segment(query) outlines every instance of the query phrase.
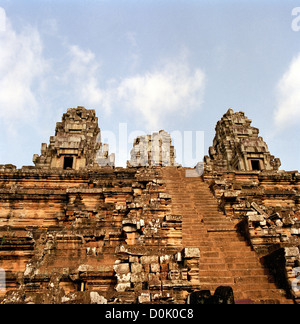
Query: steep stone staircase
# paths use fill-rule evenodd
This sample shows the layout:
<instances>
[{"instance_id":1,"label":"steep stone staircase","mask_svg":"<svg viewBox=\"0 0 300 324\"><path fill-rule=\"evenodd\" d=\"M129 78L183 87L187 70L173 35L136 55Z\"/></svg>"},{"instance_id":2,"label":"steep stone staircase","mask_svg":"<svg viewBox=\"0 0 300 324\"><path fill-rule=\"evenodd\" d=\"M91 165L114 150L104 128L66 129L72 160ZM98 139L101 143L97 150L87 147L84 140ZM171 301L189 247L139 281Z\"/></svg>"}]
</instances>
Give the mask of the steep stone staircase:
<instances>
[{"instance_id":1,"label":"steep stone staircase","mask_svg":"<svg viewBox=\"0 0 300 324\"><path fill-rule=\"evenodd\" d=\"M260 304L289 304L293 302L286 298L283 290L277 288L272 278L267 269L262 266L257 255L251 248L240 234L236 230L233 222L229 219L219 210L217 201L211 192L207 184L203 181L201 177L196 177L192 169L168 167L163 169L163 175L167 185L167 189L172 197L172 211L174 215L183 215L182 233L183 239L182 243L184 247L196 247L200 249L200 260L199 277L202 290L207 289L213 293L218 286L231 286L234 291L235 300L250 300L255 303Z\"/></svg>"}]
</instances>

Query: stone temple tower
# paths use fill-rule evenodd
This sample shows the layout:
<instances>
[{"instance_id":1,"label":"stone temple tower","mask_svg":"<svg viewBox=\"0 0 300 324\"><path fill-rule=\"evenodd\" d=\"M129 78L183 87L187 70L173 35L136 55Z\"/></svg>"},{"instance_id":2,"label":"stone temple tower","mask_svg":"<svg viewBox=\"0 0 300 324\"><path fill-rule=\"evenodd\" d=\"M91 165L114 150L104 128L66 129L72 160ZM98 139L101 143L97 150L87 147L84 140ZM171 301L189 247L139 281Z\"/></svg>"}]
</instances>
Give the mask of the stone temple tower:
<instances>
[{"instance_id":1,"label":"stone temple tower","mask_svg":"<svg viewBox=\"0 0 300 324\"><path fill-rule=\"evenodd\" d=\"M171 137L169 133L163 130L159 131L150 135L146 135L137 137L134 141L132 150L131 151L131 159L127 163L129 167L150 166L177 166L175 159L176 157L176 152L174 146L172 145L172 141Z\"/></svg>"},{"instance_id":2,"label":"stone temple tower","mask_svg":"<svg viewBox=\"0 0 300 324\"><path fill-rule=\"evenodd\" d=\"M216 126L216 134L213 142L213 146L209 148L209 156L204 157L208 169L215 170L255 171L270 170L278 170L281 164L280 159L276 158L270 154L267 144L264 141L262 137L258 136L259 132L257 128L251 126L252 121L245 116L243 112L234 113L233 109L229 109Z\"/></svg>"},{"instance_id":3,"label":"stone temple tower","mask_svg":"<svg viewBox=\"0 0 300 324\"><path fill-rule=\"evenodd\" d=\"M88 110L82 107L68 109L67 113L63 114L62 121L56 124L55 136L50 137L50 143L48 146L44 142L41 147L41 155L34 154L33 161L36 167L47 169L50 168L71 169L78 170L82 168L90 167L99 165L102 166L114 166L115 157L114 154L108 155L108 145L101 143L100 129L98 125L98 119L95 114L95 110Z\"/></svg>"}]
</instances>

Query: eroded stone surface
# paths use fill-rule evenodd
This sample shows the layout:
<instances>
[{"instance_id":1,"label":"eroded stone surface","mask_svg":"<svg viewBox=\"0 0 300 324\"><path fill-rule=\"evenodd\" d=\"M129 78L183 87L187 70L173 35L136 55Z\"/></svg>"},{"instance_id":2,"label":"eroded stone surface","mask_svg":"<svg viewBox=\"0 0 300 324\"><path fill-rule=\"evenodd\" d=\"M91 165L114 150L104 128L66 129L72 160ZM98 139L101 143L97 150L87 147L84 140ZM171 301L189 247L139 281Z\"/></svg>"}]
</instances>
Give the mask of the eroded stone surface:
<instances>
[{"instance_id":1,"label":"eroded stone surface","mask_svg":"<svg viewBox=\"0 0 300 324\"><path fill-rule=\"evenodd\" d=\"M209 148L209 156L206 157L206 168L210 170L238 170L245 171L278 170L281 164L280 160L271 155L268 149L267 145L259 135L259 131L257 128L250 126L252 121L245 116L244 112L234 112L231 108L227 112L217 124L216 129L216 134L213 142L213 146Z\"/></svg>"},{"instance_id":2,"label":"eroded stone surface","mask_svg":"<svg viewBox=\"0 0 300 324\"><path fill-rule=\"evenodd\" d=\"M14 165L0 165L0 268L4 269L6 290L0 289L0 301L7 304L26 303L98 304L113 303L185 303L189 294L206 286L213 287L218 279L223 279L222 284L240 287L247 282L260 287L264 285L269 286L268 277L261 268L252 270L246 261L255 254L257 265L261 256L273 273L280 288L288 291L297 302L300 296L298 286L300 259L300 176L298 172L279 171L280 161L271 155L265 143L244 113L235 113L230 109L217 125L214 143L200 171L175 167L175 152L168 134L164 131L156 144L151 136L146 138L148 150L140 140L135 142L130 168L114 168L113 157L108 155L108 148L101 144L98 121L94 111L78 107L67 112L56 128L56 135L50 139L50 145L43 144L41 155L34 157L35 167L24 167L19 170ZM261 297L254 297L256 301L263 303L285 301L284 294L274 288ZM241 233L257 253L249 252L237 234L236 229ZM239 265L244 265L242 272L247 278L234 273ZM164 143L168 145L167 155L161 155ZM253 297L257 293L250 284ZM226 241L230 249L225 253ZM276 295L276 301L267 298Z\"/></svg>"},{"instance_id":3,"label":"eroded stone surface","mask_svg":"<svg viewBox=\"0 0 300 324\"><path fill-rule=\"evenodd\" d=\"M88 110L83 107L69 109L62 117L62 121L57 123L55 132L55 136L51 137L49 145L43 143L41 147L41 155L34 154L33 161L36 167L47 168L73 169L77 170L95 165L106 166L114 166L115 157L114 154L110 155L108 153L108 144L101 144L101 133L98 124L98 119L95 114L95 110Z\"/></svg>"},{"instance_id":4,"label":"eroded stone surface","mask_svg":"<svg viewBox=\"0 0 300 324\"><path fill-rule=\"evenodd\" d=\"M132 150L131 151L131 158L128 162L128 166L135 167L144 166L142 167L157 166L175 166L177 165L175 160L176 156L176 152L174 146L172 145L172 141L171 137L169 133L163 130L162 130L157 133L153 133L152 135L146 135L137 137L134 141Z\"/></svg>"}]
</instances>

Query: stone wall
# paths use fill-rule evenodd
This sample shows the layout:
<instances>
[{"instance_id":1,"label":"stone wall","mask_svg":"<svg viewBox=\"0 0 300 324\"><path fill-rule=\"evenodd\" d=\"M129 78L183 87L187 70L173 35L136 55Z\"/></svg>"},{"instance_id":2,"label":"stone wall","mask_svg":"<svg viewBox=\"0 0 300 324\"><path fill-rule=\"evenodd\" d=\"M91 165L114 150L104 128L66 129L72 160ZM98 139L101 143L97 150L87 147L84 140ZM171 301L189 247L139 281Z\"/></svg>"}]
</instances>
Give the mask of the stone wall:
<instances>
[{"instance_id":1,"label":"stone wall","mask_svg":"<svg viewBox=\"0 0 300 324\"><path fill-rule=\"evenodd\" d=\"M267 267L271 269L277 284L281 288L285 289L295 301L298 304L300 304L300 254L298 246L290 246L282 247L274 246L270 253L263 258L263 262L265 263Z\"/></svg>"},{"instance_id":2,"label":"stone wall","mask_svg":"<svg viewBox=\"0 0 300 324\"><path fill-rule=\"evenodd\" d=\"M177 188L180 178L177 173L169 173L175 180L175 195L182 195L182 199L176 201L167 190L167 179L162 174L162 166L176 166L174 149L169 133L162 131L151 136L138 137L134 143L128 168L113 168L114 155L108 155L108 146L101 144L100 131L95 111L80 107L66 111L61 122L57 124L55 136L50 138L50 145L42 144L41 155L34 155L35 167L25 167L18 169L12 165L0 165L0 268L5 270L5 291L0 290L0 302L11 303L185 303L189 294L201 288L199 273L201 265L200 251L197 247L183 246L183 216L188 229L197 221L199 226L210 217L211 210L198 204L217 204L208 232L203 226L196 239L207 245L210 232L229 230L215 227L225 217L217 208L227 216L226 221L230 221L230 231L235 233L232 224L240 231L274 274L277 281L298 303L298 279L300 260L300 173L279 171L280 161L270 154L266 144L243 112L235 113L230 109L217 124L215 139L204 162L194 170L185 170L185 176L193 174L186 186L188 193ZM198 195L210 195L208 188L195 194L190 192L194 188L193 179L201 175L219 204L211 197L204 202ZM218 248L214 244L206 255L219 256ZM196 219L190 216L190 212L197 214ZM172 210L181 210L175 216Z\"/></svg>"},{"instance_id":3,"label":"stone wall","mask_svg":"<svg viewBox=\"0 0 300 324\"><path fill-rule=\"evenodd\" d=\"M188 256L192 252L185 249L182 256L182 216L171 214L171 197L166 191L165 183L162 179L160 166L175 165L175 152L169 133L161 131L149 137L139 137L135 142L131 163L144 168L114 168L114 154L108 155L108 145L101 143L101 135L95 111L79 107L68 109L56 127L55 136L51 137L49 146L42 144L41 155L35 155L33 159L36 167L24 167L18 171L14 165L0 166L0 268L4 269L6 277L6 292L0 291L0 297L4 298L4 303L71 303L118 302L129 303L150 301L167 298L175 302L183 302L187 290L197 289L199 282L198 256ZM145 260L158 260L151 265ZM174 255L182 259L173 261ZM174 289L181 292L174 294Z\"/></svg>"},{"instance_id":4,"label":"stone wall","mask_svg":"<svg viewBox=\"0 0 300 324\"><path fill-rule=\"evenodd\" d=\"M292 291L290 277L295 278L295 273L296 263L290 261L289 255L284 253L285 249L297 249L300 244L300 175L297 171L292 172L278 171L257 171L245 172L239 171L223 172L217 171L209 172L205 171L204 178L209 184L212 192L217 199L221 210L236 223L236 227L244 236L258 254L266 260L274 260L266 263L279 279L280 286L287 290L289 294L295 298L298 303L299 287ZM280 263L276 258L270 257L270 255L276 256L281 253Z\"/></svg>"},{"instance_id":5,"label":"stone wall","mask_svg":"<svg viewBox=\"0 0 300 324\"><path fill-rule=\"evenodd\" d=\"M198 288L197 275L198 256L189 257L186 249L180 260L174 261L174 255L178 257L182 250L182 220L180 216L170 214L171 198L166 191L164 182L160 174L160 168L142 169L104 169L99 167L83 171L25 168L18 170L11 166L1 166L0 178L0 268L4 268L6 275L6 292L2 292L3 303L90 303L94 300L98 301L130 303L141 302L149 297L152 301L160 299L183 303L187 292ZM119 274L130 268L130 281L123 282ZM155 265L147 265L146 259L157 259ZM143 271L138 276L136 271L142 267Z\"/></svg>"}]
</instances>

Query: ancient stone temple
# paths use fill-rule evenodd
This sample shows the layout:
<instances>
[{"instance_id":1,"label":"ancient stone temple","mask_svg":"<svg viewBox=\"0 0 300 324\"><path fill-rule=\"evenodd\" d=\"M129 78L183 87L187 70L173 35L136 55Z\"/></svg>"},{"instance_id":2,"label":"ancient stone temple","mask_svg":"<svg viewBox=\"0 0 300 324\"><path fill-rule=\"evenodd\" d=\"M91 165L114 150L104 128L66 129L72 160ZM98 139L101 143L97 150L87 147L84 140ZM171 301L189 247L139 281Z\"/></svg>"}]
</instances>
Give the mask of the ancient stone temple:
<instances>
[{"instance_id":1,"label":"ancient stone temple","mask_svg":"<svg viewBox=\"0 0 300 324\"><path fill-rule=\"evenodd\" d=\"M280 160L271 155L266 144L261 137L258 136L259 130L251 126L252 121L245 116L243 111L235 113L230 108L227 112L217 124L216 129L216 134L213 142L213 146L209 148L209 159L207 156L206 161L207 165L214 169L218 168L226 170L242 170L246 171L251 170L257 171L262 170L278 170L281 164Z\"/></svg>"},{"instance_id":2,"label":"ancient stone temple","mask_svg":"<svg viewBox=\"0 0 300 324\"><path fill-rule=\"evenodd\" d=\"M19 169L12 165L0 165L0 303L7 304L150 304L219 303L285 304L300 303L300 173L278 170L280 162L269 154L268 148L244 114L229 110L218 123L213 145L204 161L204 172L198 173L195 169L175 166L175 156L169 135L163 132L157 141L148 136L145 144L154 143L154 163L149 163L149 151L136 139L130 168L114 168L111 157L99 138L100 131L95 111L80 107L68 110L57 125L55 136L50 138L50 145L42 144L42 154L34 157L35 167L30 166ZM160 153L164 142L169 148L166 157ZM147 166L141 166L142 155ZM165 166L165 157L169 159Z\"/></svg>"},{"instance_id":3,"label":"ancient stone temple","mask_svg":"<svg viewBox=\"0 0 300 324\"><path fill-rule=\"evenodd\" d=\"M127 165L134 167L142 166L146 167L153 166L175 166L176 164L175 160L176 154L172 141L170 134L167 132L162 130L157 133L154 133L151 135L140 136L135 139L131 153L131 158Z\"/></svg>"},{"instance_id":4,"label":"ancient stone temple","mask_svg":"<svg viewBox=\"0 0 300 324\"><path fill-rule=\"evenodd\" d=\"M87 110L83 107L79 107L75 109L70 109L63 115L62 122L57 123L55 132L55 136L50 138L50 143L48 147L47 144L43 143L41 149L41 155L34 154L33 163L39 168L51 168L72 169L77 170L98 164L102 166L114 166L115 159L114 154L110 155L108 153L108 144L101 144L101 135L98 123L98 119L95 115L95 110Z\"/></svg>"}]
</instances>

